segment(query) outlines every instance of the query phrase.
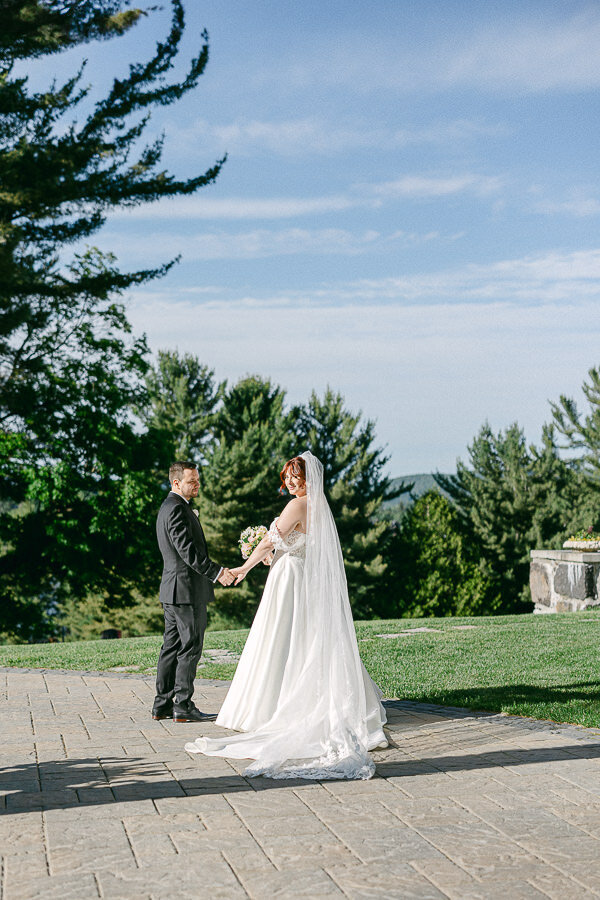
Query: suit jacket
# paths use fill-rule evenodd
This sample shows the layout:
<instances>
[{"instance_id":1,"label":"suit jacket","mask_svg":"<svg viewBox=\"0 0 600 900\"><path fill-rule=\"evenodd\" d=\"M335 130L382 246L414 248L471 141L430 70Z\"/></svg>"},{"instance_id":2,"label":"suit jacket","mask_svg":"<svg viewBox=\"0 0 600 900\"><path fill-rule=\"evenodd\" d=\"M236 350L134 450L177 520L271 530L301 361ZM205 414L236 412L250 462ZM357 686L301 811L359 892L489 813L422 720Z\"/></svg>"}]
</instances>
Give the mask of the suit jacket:
<instances>
[{"instance_id":1,"label":"suit jacket","mask_svg":"<svg viewBox=\"0 0 600 900\"><path fill-rule=\"evenodd\" d=\"M161 604L194 605L208 602L214 599L214 591L213 584L219 574L221 567L209 558L205 537L198 518L186 500L174 492L170 492L159 510L156 526L158 543L163 559L163 569L159 597Z\"/></svg>"}]
</instances>

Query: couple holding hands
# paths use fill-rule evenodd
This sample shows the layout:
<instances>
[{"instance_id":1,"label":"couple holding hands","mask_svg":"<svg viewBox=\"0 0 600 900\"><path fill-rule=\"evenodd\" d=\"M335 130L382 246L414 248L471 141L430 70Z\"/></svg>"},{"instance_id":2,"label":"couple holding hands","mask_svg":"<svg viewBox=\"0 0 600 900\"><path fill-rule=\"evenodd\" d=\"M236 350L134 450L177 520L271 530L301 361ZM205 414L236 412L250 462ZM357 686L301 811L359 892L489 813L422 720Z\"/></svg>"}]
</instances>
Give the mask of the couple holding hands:
<instances>
[{"instance_id":1,"label":"couple holding hands","mask_svg":"<svg viewBox=\"0 0 600 900\"><path fill-rule=\"evenodd\" d=\"M199 738L185 746L187 752L252 760L244 774L280 778L302 777L311 779L370 778L376 769L369 751L388 745L383 729L386 718L380 692L360 661L337 528L323 490L323 465L309 450L285 463L279 477L291 498L242 567L226 569L210 559L199 517L189 504L199 491L199 474L194 462L174 462L169 471L171 490L157 514L157 537L164 564L160 592L165 624L164 638L158 662L153 718L198 723L216 718L197 709L192 700L196 670L200 658L207 621L207 603L213 599L215 582L225 586L239 583L257 563L272 563L265 589L230 688L215 724L239 733Z\"/></svg>"}]
</instances>

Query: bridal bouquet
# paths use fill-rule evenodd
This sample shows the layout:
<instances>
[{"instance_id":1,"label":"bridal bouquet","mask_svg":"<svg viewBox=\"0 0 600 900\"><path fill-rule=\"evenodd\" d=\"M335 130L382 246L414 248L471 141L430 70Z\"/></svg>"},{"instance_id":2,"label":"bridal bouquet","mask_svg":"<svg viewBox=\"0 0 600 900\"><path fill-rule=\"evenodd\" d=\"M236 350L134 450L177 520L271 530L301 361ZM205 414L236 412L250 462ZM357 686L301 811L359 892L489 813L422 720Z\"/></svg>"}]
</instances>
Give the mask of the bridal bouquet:
<instances>
[{"instance_id":1,"label":"bridal bouquet","mask_svg":"<svg viewBox=\"0 0 600 900\"><path fill-rule=\"evenodd\" d=\"M240 535L239 543L242 557L247 560L251 554L269 530L263 525L259 526L248 526Z\"/></svg>"}]
</instances>

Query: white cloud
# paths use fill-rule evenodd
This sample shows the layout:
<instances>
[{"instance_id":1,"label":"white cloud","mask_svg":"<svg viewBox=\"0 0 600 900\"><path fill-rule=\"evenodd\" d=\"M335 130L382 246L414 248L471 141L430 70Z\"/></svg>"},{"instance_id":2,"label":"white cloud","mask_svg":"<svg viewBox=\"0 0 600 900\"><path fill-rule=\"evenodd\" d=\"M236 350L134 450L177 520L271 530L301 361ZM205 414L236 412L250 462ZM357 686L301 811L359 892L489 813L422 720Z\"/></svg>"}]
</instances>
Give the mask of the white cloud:
<instances>
[{"instance_id":1,"label":"white cloud","mask_svg":"<svg viewBox=\"0 0 600 900\"><path fill-rule=\"evenodd\" d=\"M380 124L356 122L347 125L335 123L314 117L274 121L256 120L239 120L228 124L214 125L204 119L199 119L188 126L175 122L169 126L168 137L170 146L188 146L202 141L202 145L221 153L225 151L239 155L250 155L257 152L265 152L283 155L301 155L314 154L331 155L352 150L390 150L425 144L444 145L461 143L476 137L506 135L507 127L500 125L490 125L483 122L467 120L440 121L425 125L410 125L400 128L384 127Z\"/></svg>"},{"instance_id":2,"label":"white cloud","mask_svg":"<svg viewBox=\"0 0 600 900\"><path fill-rule=\"evenodd\" d=\"M467 173L461 175L441 177L412 175L371 186L374 193L388 198L393 197L416 198L438 198L461 193L471 193L480 197L487 197L498 192L503 184L503 179L496 176L485 176Z\"/></svg>"},{"instance_id":3,"label":"white cloud","mask_svg":"<svg viewBox=\"0 0 600 900\"><path fill-rule=\"evenodd\" d=\"M551 252L541 255L505 260L487 264L472 264L458 268L420 275L366 280L326 287L312 294L323 302L358 303L398 302L409 303L418 301L424 303L498 300L507 303L516 302L531 305L564 301L575 303L593 297L600 301L600 248L585 251L565 252Z\"/></svg>"},{"instance_id":4,"label":"white cloud","mask_svg":"<svg viewBox=\"0 0 600 900\"><path fill-rule=\"evenodd\" d=\"M288 307L304 310L332 307L364 308L384 305L388 308L418 306L431 310L442 304L448 308L467 303L474 308L492 302L512 308L533 308L537 310L556 303L568 305L576 316L581 305L594 301L594 319L600 321L600 248L585 251L559 252L498 261L487 264L474 264L417 275L320 284L306 289L284 288L268 291L240 293L220 286L211 294L211 288L190 288L170 290L164 296L165 302L184 293L193 299L197 293L203 305L241 306L273 310ZM419 236L399 232L386 239L413 240L439 240L441 236L435 232ZM139 291L135 295L152 303L162 298L160 289L146 293ZM460 240L464 234L449 235L445 240ZM365 232L365 240L370 241L370 233Z\"/></svg>"},{"instance_id":5,"label":"white cloud","mask_svg":"<svg viewBox=\"0 0 600 900\"><path fill-rule=\"evenodd\" d=\"M481 198L487 198L499 192L504 180L499 176L487 176L467 172L453 175L407 175L395 180L379 183L354 185L344 194L336 194L317 197L298 197L246 198L242 197L216 198L201 194L164 200L127 209L116 210L110 213L109 220L126 219L157 219L174 220L178 219L225 220L280 219L334 213L356 208L380 208L385 201L399 198L428 199L463 193L468 193Z\"/></svg>"},{"instance_id":6,"label":"white cloud","mask_svg":"<svg viewBox=\"0 0 600 900\"><path fill-rule=\"evenodd\" d=\"M557 21L550 21L534 14L512 28L492 29L475 36L471 42L460 48L446 74L448 85L481 84L495 88L514 87L533 91L587 89L600 86L600 57L598 53L600 38L600 16L598 8L590 8L587 12L570 18L562 17Z\"/></svg>"},{"instance_id":7,"label":"white cloud","mask_svg":"<svg viewBox=\"0 0 600 900\"><path fill-rule=\"evenodd\" d=\"M562 200L540 200L534 204L535 211L544 214L552 215L561 214L582 218L594 217L600 214L600 201L594 197L577 196L570 199Z\"/></svg>"},{"instance_id":8,"label":"white cloud","mask_svg":"<svg viewBox=\"0 0 600 900\"><path fill-rule=\"evenodd\" d=\"M590 90L600 86L600 10L593 4L584 12L569 16L567 10L559 4L557 16L554 6L531 8L526 4L509 7L509 13L499 25L483 27L477 23L469 24L464 16L455 17L461 30L445 31L442 38L428 38L425 34L404 44L403 38L373 31L366 40L364 32L337 32L334 44L329 35L313 43L310 49L304 48L299 61L283 61L271 78L286 82L295 89L306 89L316 84L333 88L351 86L355 92L370 92L381 89L414 92L467 88L476 90L541 92L551 90Z\"/></svg>"},{"instance_id":9,"label":"white cloud","mask_svg":"<svg viewBox=\"0 0 600 900\"><path fill-rule=\"evenodd\" d=\"M113 220L118 218L151 219L208 219L212 220L277 219L342 211L354 207L378 205L378 201L368 198L355 196L335 195L308 198L296 197L253 198L234 197L228 198L213 198L201 195L171 199L165 199L160 202L113 212L109 217Z\"/></svg>"},{"instance_id":10,"label":"white cloud","mask_svg":"<svg viewBox=\"0 0 600 900\"><path fill-rule=\"evenodd\" d=\"M151 261L155 255L157 246L165 257L174 257L180 254L188 262L194 260L253 259L305 254L330 255L334 254L353 255L383 250L391 246L406 247L437 241L457 241L463 234L453 234L446 237L435 231L420 234L398 230L386 235L374 230L368 230L358 233L338 228L316 229L289 228L280 230L268 229L256 229L251 231L232 233L225 231L175 234L171 229L168 234L158 233L142 236L128 235L126 243L128 259ZM116 233L104 232L102 239L103 246L116 246L120 239Z\"/></svg>"}]
</instances>

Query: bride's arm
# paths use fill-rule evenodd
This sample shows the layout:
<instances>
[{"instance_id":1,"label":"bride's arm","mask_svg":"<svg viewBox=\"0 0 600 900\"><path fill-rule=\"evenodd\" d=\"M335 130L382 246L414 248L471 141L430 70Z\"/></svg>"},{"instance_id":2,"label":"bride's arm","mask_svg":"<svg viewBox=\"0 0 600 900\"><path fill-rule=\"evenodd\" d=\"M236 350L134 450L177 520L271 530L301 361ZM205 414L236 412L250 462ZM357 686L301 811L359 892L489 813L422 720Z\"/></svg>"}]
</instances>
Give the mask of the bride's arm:
<instances>
[{"instance_id":1,"label":"bride's arm","mask_svg":"<svg viewBox=\"0 0 600 900\"><path fill-rule=\"evenodd\" d=\"M305 501L295 498L288 503L277 520L276 527L281 537L285 538L298 524L302 523L305 515ZM252 568L264 560L275 547L267 534L242 566L230 570L236 577L235 584L239 584Z\"/></svg>"},{"instance_id":2,"label":"bride's arm","mask_svg":"<svg viewBox=\"0 0 600 900\"><path fill-rule=\"evenodd\" d=\"M272 550L274 546L267 534L260 542L242 566L229 571L236 573L243 571L244 576L259 563L265 559Z\"/></svg>"}]
</instances>

